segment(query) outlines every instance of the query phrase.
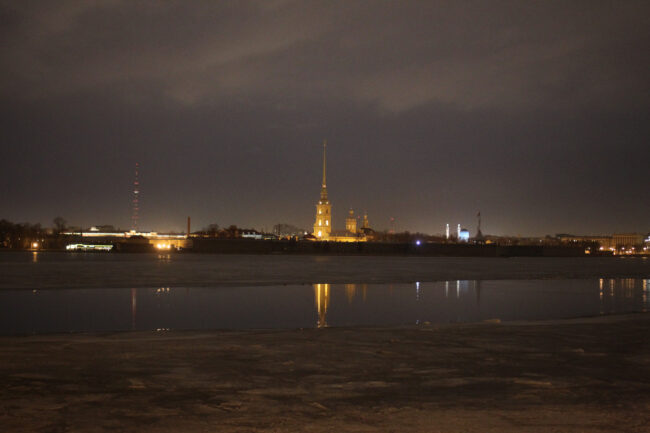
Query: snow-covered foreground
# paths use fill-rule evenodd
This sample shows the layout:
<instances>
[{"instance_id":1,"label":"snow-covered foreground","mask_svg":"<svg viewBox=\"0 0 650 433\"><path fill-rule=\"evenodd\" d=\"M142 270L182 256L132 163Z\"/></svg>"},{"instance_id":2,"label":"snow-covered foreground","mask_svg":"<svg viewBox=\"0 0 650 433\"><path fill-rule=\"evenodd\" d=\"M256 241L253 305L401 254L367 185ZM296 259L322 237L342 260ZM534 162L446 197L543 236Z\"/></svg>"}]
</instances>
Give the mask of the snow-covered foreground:
<instances>
[{"instance_id":1,"label":"snow-covered foreground","mask_svg":"<svg viewBox=\"0 0 650 433\"><path fill-rule=\"evenodd\" d=\"M0 423L4 431L163 432L442 432L646 432L650 421L650 348L647 331L650 327L650 314L637 314L565 321L494 323L396 328L332 328L286 331L190 332L139 332L95 335L79 334L0 338L0 406Z\"/></svg>"}]
</instances>

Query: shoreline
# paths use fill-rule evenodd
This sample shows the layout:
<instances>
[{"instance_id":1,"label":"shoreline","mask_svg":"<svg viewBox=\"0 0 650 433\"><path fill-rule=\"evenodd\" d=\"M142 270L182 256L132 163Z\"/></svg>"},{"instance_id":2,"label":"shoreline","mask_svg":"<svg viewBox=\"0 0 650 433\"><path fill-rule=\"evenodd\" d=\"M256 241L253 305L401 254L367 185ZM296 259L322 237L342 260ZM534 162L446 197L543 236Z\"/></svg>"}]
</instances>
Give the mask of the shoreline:
<instances>
[{"instance_id":1,"label":"shoreline","mask_svg":"<svg viewBox=\"0 0 650 433\"><path fill-rule=\"evenodd\" d=\"M0 423L10 431L159 431L288 432L299 431L322 432L383 431L438 432L644 431L650 421L650 343L647 337L650 314L640 313L545 321L430 325L399 327L374 327L283 330L131 332L0 337L0 399L7 410L0 413Z\"/></svg>"},{"instance_id":2,"label":"shoreline","mask_svg":"<svg viewBox=\"0 0 650 433\"><path fill-rule=\"evenodd\" d=\"M335 255L406 257L411 256L444 257L581 257L592 256L607 257L612 255L610 251L592 251L588 247L569 244L526 244L518 245L492 243L415 241L401 242L371 241L348 242L295 240L262 240L238 238L234 239L193 237L180 240L158 239L154 237L146 239L116 238L104 236L90 238L82 237L70 237L66 242L75 243L91 242L112 246L111 253L171 253L220 254L259 254L282 255ZM39 252L38 248L28 248L24 251ZM66 252L60 244L55 250ZM40 249L42 251L52 251L52 247Z\"/></svg>"}]
</instances>

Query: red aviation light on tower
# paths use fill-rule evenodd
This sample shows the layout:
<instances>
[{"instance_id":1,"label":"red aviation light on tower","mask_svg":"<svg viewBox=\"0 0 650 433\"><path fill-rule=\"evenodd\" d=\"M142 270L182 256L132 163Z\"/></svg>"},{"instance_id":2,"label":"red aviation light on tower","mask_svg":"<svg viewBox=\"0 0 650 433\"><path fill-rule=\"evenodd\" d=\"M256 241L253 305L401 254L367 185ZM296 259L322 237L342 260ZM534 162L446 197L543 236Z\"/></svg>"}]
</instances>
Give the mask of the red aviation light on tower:
<instances>
[{"instance_id":1,"label":"red aviation light on tower","mask_svg":"<svg viewBox=\"0 0 650 433\"><path fill-rule=\"evenodd\" d=\"M139 163L135 162L135 167L133 187L132 212L132 230L137 233L138 229L139 209Z\"/></svg>"}]
</instances>

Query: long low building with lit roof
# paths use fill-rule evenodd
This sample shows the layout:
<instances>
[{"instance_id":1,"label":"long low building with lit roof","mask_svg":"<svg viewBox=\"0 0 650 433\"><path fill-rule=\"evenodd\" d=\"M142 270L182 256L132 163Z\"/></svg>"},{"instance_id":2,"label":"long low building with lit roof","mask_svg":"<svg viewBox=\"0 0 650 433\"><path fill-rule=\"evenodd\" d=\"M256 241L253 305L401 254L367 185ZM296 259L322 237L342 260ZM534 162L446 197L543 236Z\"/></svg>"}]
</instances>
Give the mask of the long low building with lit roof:
<instances>
[{"instance_id":1,"label":"long low building with lit roof","mask_svg":"<svg viewBox=\"0 0 650 433\"><path fill-rule=\"evenodd\" d=\"M68 232L62 233L72 239L79 239L80 237L81 242L72 242L68 245L89 245L112 244L125 241L145 240L155 248L161 250L165 250L190 248L192 243L187 234L147 232L141 232L133 230L127 231L100 231L95 227L91 227L88 231ZM81 249L88 250L88 248L80 248L67 248L68 250L75 249Z\"/></svg>"}]
</instances>

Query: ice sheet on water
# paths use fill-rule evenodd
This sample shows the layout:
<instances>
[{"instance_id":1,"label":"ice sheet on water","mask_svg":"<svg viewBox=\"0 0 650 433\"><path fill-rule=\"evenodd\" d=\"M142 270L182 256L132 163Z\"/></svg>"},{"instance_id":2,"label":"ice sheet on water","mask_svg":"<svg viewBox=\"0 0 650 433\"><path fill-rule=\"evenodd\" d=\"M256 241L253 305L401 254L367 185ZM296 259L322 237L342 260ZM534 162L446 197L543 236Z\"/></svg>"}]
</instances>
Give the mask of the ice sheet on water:
<instances>
[{"instance_id":1,"label":"ice sheet on water","mask_svg":"<svg viewBox=\"0 0 650 433\"><path fill-rule=\"evenodd\" d=\"M140 254L25 252L16 253L0 252L0 289L94 288L173 287L211 287L243 285L304 284L319 283L397 283L421 281L516 279L582 278L650 278L650 260L642 258L483 258L419 257L333 256L179 254Z\"/></svg>"}]
</instances>

